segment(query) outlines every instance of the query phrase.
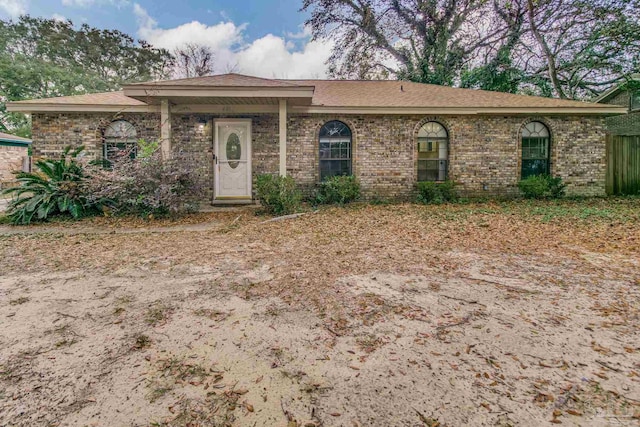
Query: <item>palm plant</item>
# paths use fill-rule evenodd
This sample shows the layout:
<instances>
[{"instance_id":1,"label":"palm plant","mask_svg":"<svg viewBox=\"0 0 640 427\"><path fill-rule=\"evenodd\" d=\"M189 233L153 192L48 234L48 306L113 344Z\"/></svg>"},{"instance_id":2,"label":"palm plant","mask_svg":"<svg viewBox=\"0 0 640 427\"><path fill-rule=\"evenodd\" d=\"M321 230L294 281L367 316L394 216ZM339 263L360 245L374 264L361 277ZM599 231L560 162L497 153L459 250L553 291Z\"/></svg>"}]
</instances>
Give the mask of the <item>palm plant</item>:
<instances>
[{"instance_id":1,"label":"palm plant","mask_svg":"<svg viewBox=\"0 0 640 427\"><path fill-rule=\"evenodd\" d=\"M45 220L52 216L70 214L74 219L83 216L92 211L92 206L88 203L83 190L85 178L83 165L77 161L77 157L84 149L83 145L74 150L68 145L59 160L40 159L34 164L39 172L21 172L17 173L18 186L4 190L2 194L11 194L13 198L8 207L7 214L13 224L28 224L35 220Z\"/></svg>"}]
</instances>

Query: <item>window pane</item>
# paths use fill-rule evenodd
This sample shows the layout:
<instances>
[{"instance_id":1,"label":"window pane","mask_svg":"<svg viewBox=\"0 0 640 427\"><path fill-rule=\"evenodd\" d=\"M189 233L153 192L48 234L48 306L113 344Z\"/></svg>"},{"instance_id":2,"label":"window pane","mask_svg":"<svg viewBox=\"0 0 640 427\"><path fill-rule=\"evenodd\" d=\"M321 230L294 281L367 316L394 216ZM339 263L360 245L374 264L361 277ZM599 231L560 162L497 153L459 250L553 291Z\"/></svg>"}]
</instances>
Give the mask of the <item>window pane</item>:
<instances>
[{"instance_id":1,"label":"window pane","mask_svg":"<svg viewBox=\"0 0 640 427\"><path fill-rule=\"evenodd\" d=\"M549 174L549 162L545 159L522 159L522 179L526 178L530 176Z\"/></svg>"},{"instance_id":2,"label":"window pane","mask_svg":"<svg viewBox=\"0 0 640 427\"><path fill-rule=\"evenodd\" d=\"M351 157L351 144L352 142L350 129L343 123L338 121L332 121L327 123L321 128L319 144L320 172L321 179L338 175L350 175L352 166Z\"/></svg>"},{"instance_id":3,"label":"window pane","mask_svg":"<svg viewBox=\"0 0 640 427\"><path fill-rule=\"evenodd\" d=\"M126 158L135 159L137 154L137 147L135 143L131 143L111 142L107 141L104 146L104 158L111 161Z\"/></svg>"}]
</instances>

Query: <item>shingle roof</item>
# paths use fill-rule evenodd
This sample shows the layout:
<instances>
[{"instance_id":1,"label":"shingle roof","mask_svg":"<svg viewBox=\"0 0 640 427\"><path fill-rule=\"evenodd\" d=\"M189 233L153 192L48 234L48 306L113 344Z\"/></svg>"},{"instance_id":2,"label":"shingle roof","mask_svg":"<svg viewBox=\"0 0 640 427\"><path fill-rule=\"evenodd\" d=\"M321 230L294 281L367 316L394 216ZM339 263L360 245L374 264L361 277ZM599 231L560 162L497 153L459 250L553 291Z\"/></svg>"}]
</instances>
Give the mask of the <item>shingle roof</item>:
<instances>
[{"instance_id":1,"label":"shingle roof","mask_svg":"<svg viewBox=\"0 0 640 427\"><path fill-rule=\"evenodd\" d=\"M417 108L480 109L484 108L499 109L577 109L605 111L609 108L618 108L614 106L584 102L470 89L465 89L403 81L331 80L284 80L266 79L236 74L221 75L175 80L142 83L128 86L134 88L142 85L162 87L162 90L181 88L196 88L200 87L209 89L224 88L271 88L275 90L297 88L314 88L311 106L346 108ZM22 104L56 106L75 105L110 106L144 106L148 104L139 100L125 96L123 91L31 100L9 103L9 106Z\"/></svg>"},{"instance_id":2,"label":"shingle roof","mask_svg":"<svg viewBox=\"0 0 640 427\"><path fill-rule=\"evenodd\" d=\"M236 87L294 87L299 85L283 80L268 79L238 74L234 73L226 74L189 78L172 80L145 82L133 84L129 86L160 86L164 87L179 86Z\"/></svg>"},{"instance_id":3,"label":"shingle roof","mask_svg":"<svg viewBox=\"0 0 640 427\"><path fill-rule=\"evenodd\" d=\"M105 105L128 106L141 106L146 105L144 102L125 96L123 91L115 91L113 92L108 92L87 94L81 95L50 98L36 99L13 102L19 104L50 104L73 105Z\"/></svg>"},{"instance_id":4,"label":"shingle roof","mask_svg":"<svg viewBox=\"0 0 640 427\"><path fill-rule=\"evenodd\" d=\"M557 107L585 108L594 107L592 103L522 95L471 89L466 89L404 81L370 81L324 80L289 80L300 85L311 85L315 87L312 105L318 105L340 107L415 107L476 108L481 107L504 108L540 107L550 108Z\"/></svg>"}]
</instances>

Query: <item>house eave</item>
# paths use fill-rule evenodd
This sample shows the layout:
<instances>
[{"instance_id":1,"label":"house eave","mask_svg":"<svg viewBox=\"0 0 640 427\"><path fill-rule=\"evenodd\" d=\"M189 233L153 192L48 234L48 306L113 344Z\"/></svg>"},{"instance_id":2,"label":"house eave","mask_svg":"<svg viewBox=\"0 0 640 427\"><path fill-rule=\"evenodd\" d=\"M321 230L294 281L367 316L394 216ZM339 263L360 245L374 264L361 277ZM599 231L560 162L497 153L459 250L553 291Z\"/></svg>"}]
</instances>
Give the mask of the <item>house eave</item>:
<instances>
[{"instance_id":1,"label":"house eave","mask_svg":"<svg viewBox=\"0 0 640 427\"><path fill-rule=\"evenodd\" d=\"M442 107L438 108L432 107L342 107L320 106L294 106L290 109L295 113L320 114L330 113L335 114L364 114L387 115L407 115L411 114L432 115L500 115L504 114L515 115L527 115L538 114L553 115L557 114L564 115L613 115L624 114L628 111L623 107L602 106L586 107L480 107L475 108L469 107Z\"/></svg>"},{"instance_id":2,"label":"house eave","mask_svg":"<svg viewBox=\"0 0 640 427\"><path fill-rule=\"evenodd\" d=\"M189 86L167 87L148 85L136 85L123 87L124 96L136 99L151 104L155 103L164 98L171 98L173 99L186 98L283 98L306 102L310 105L314 94L314 86L288 87L215 87Z\"/></svg>"},{"instance_id":3,"label":"house eave","mask_svg":"<svg viewBox=\"0 0 640 427\"><path fill-rule=\"evenodd\" d=\"M7 111L12 112L30 113L45 112L104 112L123 113L128 112L132 113L149 112L160 112L160 105L139 105L135 106L127 105L82 104L66 104L44 103L32 103L8 102L6 105Z\"/></svg>"},{"instance_id":4,"label":"house eave","mask_svg":"<svg viewBox=\"0 0 640 427\"><path fill-rule=\"evenodd\" d=\"M359 107L315 106L293 105L289 108L291 113L306 114L354 114L377 115L512 115L618 115L627 113L626 107L601 106L587 107L482 107L476 108L466 107ZM80 104L10 103L6 103L8 111L13 112L31 113L48 112L54 113L75 112L84 112L141 113L160 113L160 105L123 106L119 105ZM228 104L222 105L200 104L179 104L172 106L172 111L177 114L198 113L222 113L227 114L258 113L277 113L277 106L269 105L256 105Z\"/></svg>"}]
</instances>

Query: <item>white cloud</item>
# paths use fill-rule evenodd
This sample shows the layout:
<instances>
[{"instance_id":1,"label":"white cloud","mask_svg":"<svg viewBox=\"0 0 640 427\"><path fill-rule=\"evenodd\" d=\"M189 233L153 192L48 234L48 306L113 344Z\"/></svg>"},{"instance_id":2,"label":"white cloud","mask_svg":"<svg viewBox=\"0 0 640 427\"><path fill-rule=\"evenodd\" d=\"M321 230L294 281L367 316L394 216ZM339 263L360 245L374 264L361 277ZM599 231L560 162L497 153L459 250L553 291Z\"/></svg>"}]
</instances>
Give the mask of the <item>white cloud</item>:
<instances>
[{"instance_id":1,"label":"white cloud","mask_svg":"<svg viewBox=\"0 0 640 427\"><path fill-rule=\"evenodd\" d=\"M321 78L326 77L326 67L325 63L331 52L331 44L311 41L305 44L301 50L295 51L293 45L286 43L283 38L269 34L254 41L247 47L236 54L237 62L241 72L257 76L271 78Z\"/></svg>"},{"instance_id":2,"label":"white cloud","mask_svg":"<svg viewBox=\"0 0 640 427\"><path fill-rule=\"evenodd\" d=\"M62 5L66 6L75 7L87 7L96 4L108 4L113 5L119 7L125 6L130 4L129 0L62 0Z\"/></svg>"},{"instance_id":3,"label":"white cloud","mask_svg":"<svg viewBox=\"0 0 640 427\"><path fill-rule=\"evenodd\" d=\"M57 21L66 21L67 19L66 17L57 13L54 13L51 18Z\"/></svg>"},{"instance_id":4,"label":"white cloud","mask_svg":"<svg viewBox=\"0 0 640 427\"><path fill-rule=\"evenodd\" d=\"M296 44L284 38L270 34L250 42L246 42L244 33L247 24L237 25L229 20L212 25L207 25L195 20L172 28L161 28L156 20L151 17L143 7L135 2L133 9L138 21L138 36L155 46L171 50L188 43L210 46L216 54L217 72L223 72L237 64L237 72L267 78L321 78L326 76L326 67L325 62L330 55L331 45L325 42L303 42L303 38L309 38L309 29L303 28L300 33L288 34L288 38L297 40L302 43L300 48L296 48Z\"/></svg>"},{"instance_id":5,"label":"white cloud","mask_svg":"<svg viewBox=\"0 0 640 427\"><path fill-rule=\"evenodd\" d=\"M10 17L15 18L19 17L21 15L26 13L28 5L28 0L0 0L0 9L6 12Z\"/></svg>"}]
</instances>

